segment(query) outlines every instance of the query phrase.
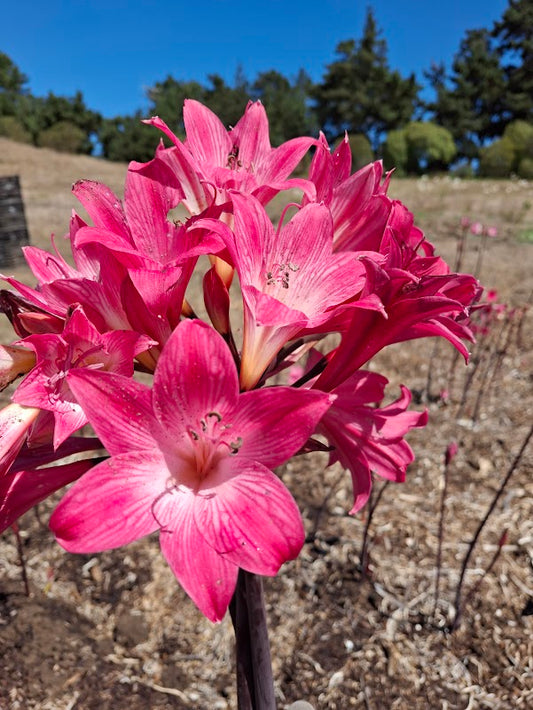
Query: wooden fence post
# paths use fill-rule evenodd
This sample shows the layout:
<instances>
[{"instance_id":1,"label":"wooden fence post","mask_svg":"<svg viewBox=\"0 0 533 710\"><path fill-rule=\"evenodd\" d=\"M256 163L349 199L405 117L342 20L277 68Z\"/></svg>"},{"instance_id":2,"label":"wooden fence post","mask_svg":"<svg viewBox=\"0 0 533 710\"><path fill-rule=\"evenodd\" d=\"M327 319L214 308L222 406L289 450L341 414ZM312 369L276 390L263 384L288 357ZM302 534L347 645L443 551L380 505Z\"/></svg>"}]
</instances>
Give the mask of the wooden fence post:
<instances>
[{"instance_id":1,"label":"wooden fence post","mask_svg":"<svg viewBox=\"0 0 533 710\"><path fill-rule=\"evenodd\" d=\"M0 177L0 266L10 266L25 263L21 247L30 243L20 185L19 176Z\"/></svg>"}]
</instances>

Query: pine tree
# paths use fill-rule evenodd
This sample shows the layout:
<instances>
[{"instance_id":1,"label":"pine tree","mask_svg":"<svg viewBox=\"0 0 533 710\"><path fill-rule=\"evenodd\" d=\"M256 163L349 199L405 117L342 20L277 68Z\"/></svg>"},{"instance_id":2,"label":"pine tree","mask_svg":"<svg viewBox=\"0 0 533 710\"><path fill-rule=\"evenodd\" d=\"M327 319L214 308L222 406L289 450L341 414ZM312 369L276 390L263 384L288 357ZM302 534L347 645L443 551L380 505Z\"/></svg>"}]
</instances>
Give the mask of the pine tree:
<instances>
[{"instance_id":1,"label":"pine tree","mask_svg":"<svg viewBox=\"0 0 533 710\"><path fill-rule=\"evenodd\" d=\"M503 104L503 116L505 124L518 119L533 122L533 0L510 0L508 8L504 13L501 20L495 24L492 34L497 43L497 49L503 65L506 79L506 88L502 98Z\"/></svg>"},{"instance_id":2,"label":"pine tree","mask_svg":"<svg viewBox=\"0 0 533 710\"><path fill-rule=\"evenodd\" d=\"M304 134L317 133L312 113L307 104L307 100L312 83L310 78L302 69L293 82L276 70L270 70L259 74L252 86L252 97L262 102L266 109L269 119L270 137L272 145L276 146L290 139Z\"/></svg>"},{"instance_id":3,"label":"pine tree","mask_svg":"<svg viewBox=\"0 0 533 710\"><path fill-rule=\"evenodd\" d=\"M359 41L352 39L341 42L336 49L339 58L328 66L323 82L316 86L313 93L316 104L316 111L320 124L330 139L335 139L346 131L367 135L376 149L384 132L406 124L411 119L416 105L419 87L413 75L403 79L398 71L392 71L388 66L386 41L382 38L372 10L368 9L362 36Z\"/></svg>"},{"instance_id":4,"label":"pine tree","mask_svg":"<svg viewBox=\"0 0 533 710\"><path fill-rule=\"evenodd\" d=\"M435 65L426 75L436 94L436 100L426 106L433 112L433 120L450 131L458 146L459 156L471 159L477 157L481 146L489 139L502 134L502 97L505 86L505 77L498 54L491 40L490 33L485 29L468 30L453 61L451 75L447 76L443 65Z\"/></svg>"}]
</instances>

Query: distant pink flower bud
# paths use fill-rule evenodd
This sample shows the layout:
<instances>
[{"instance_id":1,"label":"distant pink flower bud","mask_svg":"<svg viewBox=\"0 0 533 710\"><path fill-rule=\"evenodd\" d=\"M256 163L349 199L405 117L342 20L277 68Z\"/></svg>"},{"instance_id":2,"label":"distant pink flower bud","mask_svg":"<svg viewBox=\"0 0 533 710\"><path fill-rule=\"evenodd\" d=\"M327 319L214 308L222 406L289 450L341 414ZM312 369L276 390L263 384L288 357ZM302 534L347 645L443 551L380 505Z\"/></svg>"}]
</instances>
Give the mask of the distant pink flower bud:
<instances>
[{"instance_id":1,"label":"distant pink flower bud","mask_svg":"<svg viewBox=\"0 0 533 710\"><path fill-rule=\"evenodd\" d=\"M462 229L467 229L469 228L471 223L469 218L464 216L463 216L460 221L460 225Z\"/></svg>"},{"instance_id":2,"label":"distant pink flower bud","mask_svg":"<svg viewBox=\"0 0 533 710\"><path fill-rule=\"evenodd\" d=\"M494 238L498 236L498 230L495 226L485 227L485 232L488 237Z\"/></svg>"},{"instance_id":3,"label":"distant pink flower bud","mask_svg":"<svg viewBox=\"0 0 533 710\"><path fill-rule=\"evenodd\" d=\"M475 235L481 235L483 231L483 225L479 222L473 222L470 227L470 232Z\"/></svg>"},{"instance_id":4,"label":"distant pink flower bud","mask_svg":"<svg viewBox=\"0 0 533 710\"><path fill-rule=\"evenodd\" d=\"M508 530L506 527L503 532L500 538L498 543L498 547L502 547L507 543L508 537Z\"/></svg>"},{"instance_id":5,"label":"distant pink flower bud","mask_svg":"<svg viewBox=\"0 0 533 710\"><path fill-rule=\"evenodd\" d=\"M448 445L446 449L445 456L445 464L447 467L458 452L458 445L455 441L451 441Z\"/></svg>"}]
</instances>

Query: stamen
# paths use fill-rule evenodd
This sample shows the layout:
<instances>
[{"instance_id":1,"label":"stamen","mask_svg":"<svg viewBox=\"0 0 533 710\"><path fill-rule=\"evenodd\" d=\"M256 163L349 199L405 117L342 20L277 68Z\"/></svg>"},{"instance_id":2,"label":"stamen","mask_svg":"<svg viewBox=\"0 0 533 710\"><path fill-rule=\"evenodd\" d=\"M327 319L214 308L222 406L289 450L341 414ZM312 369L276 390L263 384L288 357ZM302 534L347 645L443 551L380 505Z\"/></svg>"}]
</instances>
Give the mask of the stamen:
<instances>
[{"instance_id":1,"label":"stamen","mask_svg":"<svg viewBox=\"0 0 533 710\"><path fill-rule=\"evenodd\" d=\"M237 440L229 443L230 453L233 454L237 454L239 449L243 446L243 441L242 437L237 437Z\"/></svg>"},{"instance_id":2,"label":"stamen","mask_svg":"<svg viewBox=\"0 0 533 710\"><path fill-rule=\"evenodd\" d=\"M291 262L286 263L273 264L272 271L267 271L266 276L267 280L265 285L274 285L277 283L281 284L282 288L287 289L289 288L289 284L290 272L296 273L295 272L299 271L299 266ZM276 266L279 275L274 276Z\"/></svg>"}]
</instances>

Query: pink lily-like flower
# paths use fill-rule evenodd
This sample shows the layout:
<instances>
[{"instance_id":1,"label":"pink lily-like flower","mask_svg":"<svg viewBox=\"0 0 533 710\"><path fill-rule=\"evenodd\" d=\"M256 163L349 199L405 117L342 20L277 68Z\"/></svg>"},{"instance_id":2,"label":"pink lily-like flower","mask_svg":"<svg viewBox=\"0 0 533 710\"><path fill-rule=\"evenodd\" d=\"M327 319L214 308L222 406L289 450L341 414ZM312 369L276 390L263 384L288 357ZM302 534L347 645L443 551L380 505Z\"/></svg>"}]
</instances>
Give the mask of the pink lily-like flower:
<instances>
[{"instance_id":1,"label":"pink lily-like flower","mask_svg":"<svg viewBox=\"0 0 533 710\"><path fill-rule=\"evenodd\" d=\"M52 466L47 464L78 454L103 448L99 440L94 438L72 437L55 450L50 443L28 447L27 429L17 445L11 445L10 453L13 460L7 470L4 464L0 465L0 533L9 527L24 513L59 489L77 479L96 463L93 458L83 458ZM39 410L21 407L11 403L10 408L17 408L17 418L23 410L26 417L25 422L31 424L36 421ZM4 447L4 437L2 437L2 450ZM1 412L0 419L4 419Z\"/></svg>"},{"instance_id":2,"label":"pink lily-like flower","mask_svg":"<svg viewBox=\"0 0 533 710\"><path fill-rule=\"evenodd\" d=\"M375 373L364 371L358 371L341 385L333 389L336 399L319 424L318 431L326 437L334 449L330 456L330 465L337 461L351 471L354 495L354 506L350 512L354 514L366 504L370 494L372 483L372 472L386 479L398 482L404 481L407 467L414 459L413 451L403 438L409 429L426 426L428 418L427 412L406 412L411 399L410 391L402 386L401 395L396 401L382 408L374 406L383 399L387 379Z\"/></svg>"},{"instance_id":3,"label":"pink lily-like flower","mask_svg":"<svg viewBox=\"0 0 533 710\"><path fill-rule=\"evenodd\" d=\"M469 324L469 309L479 297L481 289L477 280L468 274L451 273L447 264L439 257L433 256L433 246L425 240L422 232L414 226L412 214L400 202L394 202L379 250L385 256L381 263L365 254L360 257L369 271L364 295L373 294L383 305L383 311L354 308L350 321L345 317L341 327L342 340L340 346L328 356L328 365L319 380L319 387L329 391L340 384L387 345L412 339L433 336L445 337L467 360L468 351L462 340L474 340ZM423 255L418 254L419 248Z\"/></svg>"},{"instance_id":4,"label":"pink lily-like flower","mask_svg":"<svg viewBox=\"0 0 533 710\"><path fill-rule=\"evenodd\" d=\"M329 210L323 205L312 203L303 208L286 224L275 229L259 201L252 197L232 194L234 206L235 224L233 232L223 225L210 219L197 223L219 233L225 241L233 263L238 273L244 302L244 328L241 361L241 385L245 390L254 387L282 347L304 329L318 329L333 318L336 308L360 293L365 285L366 273L364 265L351 253L334 254L332 250L332 224Z\"/></svg>"},{"instance_id":5,"label":"pink lily-like flower","mask_svg":"<svg viewBox=\"0 0 533 710\"><path fill-rule=\"evenodd\" d=\"M84 370L71 371L67 380L97 433L113 457L90 470L68 491L49 522L61 545L71 552L89 552L118 547L159 529L161 549L181 584L204 614L213 621L222 619L234 591L239 566L256 574L275 575L283 562L295 558L303 545L304 531L298 508L282 482L269 470L287 460L303 446L334 398L322 392L284 387L267 388L239 394L238 378L231 352L220 335L211 327L197 320L182 320L162 351L155 371L153 389L115 374Z\"/></svg>"},{"instance_id":6,"label":"pink lily-like flower","mask_svg":"<svg viewBox=\"0 0 533 710\"><path fill-rule=\"evenodd\" d=\"M56 451L48 444L29 449L27 445L29 434L36 423L40 413L39 409L12 403L0 411L0 533L14 523L23 513L58 489L82 475L94 463L88 459L50 467L45 465L64 457L101 446L96 439L80 439L70 440ZM47 466L39 470L39 466Z\"/></svg>"},{"instance_id":7,"label":"pink lily-like flower","mask_svg":"<svg viewBox=\"0 0 533 710\"><path fill-rule=\"evenodd\" d=\"M331 154L326 138L321 134L318 142L318 146L311 164L309 176L316 187L317 193L316 200L322 202L330 209L333 221L334 237L334 251L378 251L381 240L392 206L392 201L386 194L390 179L390 173L383 179L383 167L380 161L373 162L350 175L351 163L351 153L347 136ZM303 205L308 201L304 196Z\"/></svg>"},{"instance_id":8,"label":"pink lily-like flower","mask_svg":"<svg viewBox=\"0 0 533 710\"><path fill-rule=\"evenodd\" d=\"M36 407L54 413L55 424L53 441L56 448L74 432L87 423L86 415L69 388L67 377L70 370L77 368L95 368L113 371L129 376L133 375L133 360L136 354L145 350L153 343L150 339L132 331L116 331L100 334L85 315L81 307L76 307L61 334L37 334L29 336L20 343L35 353L37 364L20 384L13 396L13 401L31 407Z\"/></svg>"},{"instance_id":9,"label":"pink lily-like flower","mask_svg":"<svg viewBox=\"0 0 533 710\"><path fill-rule=\"evenodd\" d=\"M233 128L228 131L217 116L205 106L195 100L185 100L183 115L187 137L183 144L158 116L146 121L162 130L174 144L173 148L159 150L156 157L171 168L185 194L183 202L191 214L199 214L213 204L224 204L228 199L228 191L238 191L242 194L252 194L264 205L280 191L293 188L302 189L310 199L315 199L315 188L311 181L295 178L288 178L310 147L316 143L316 139L304 137L289 140L277 148L270 147L268 119L264 108L260 102L249 102L243 116Z\"/></svg>"}]
</instances>

